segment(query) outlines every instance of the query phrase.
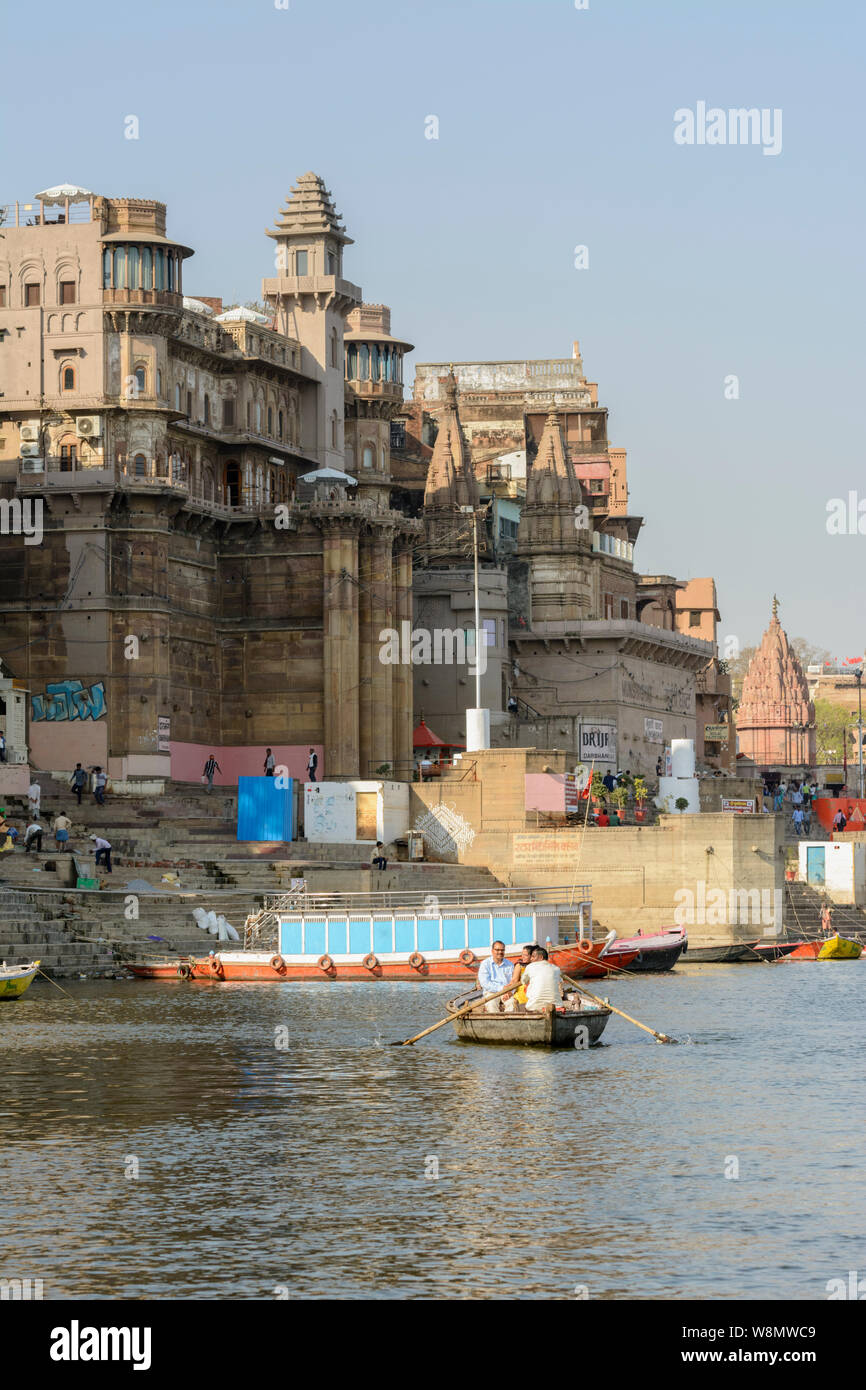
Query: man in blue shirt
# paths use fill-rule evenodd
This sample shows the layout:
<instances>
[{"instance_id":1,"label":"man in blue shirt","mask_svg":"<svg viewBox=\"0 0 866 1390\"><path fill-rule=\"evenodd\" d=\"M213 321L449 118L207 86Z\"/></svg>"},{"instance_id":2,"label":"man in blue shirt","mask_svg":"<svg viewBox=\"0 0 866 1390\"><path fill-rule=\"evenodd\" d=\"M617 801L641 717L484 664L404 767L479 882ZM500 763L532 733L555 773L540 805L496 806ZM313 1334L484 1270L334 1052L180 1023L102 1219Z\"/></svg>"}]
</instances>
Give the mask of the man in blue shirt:
<instances>
[{"instance_id":1,"label":"man in blue shirt","mask_svg":"<svg viewBox=\"0 0 866 1390\"><path fill-rule=\"evenodd\" d=\"M483 961L478 972L478 985L484 995L486 1012L498 1013L503 1005L506 1011L511 1012L514 1007L514 996L496 998L488 1000L488 996L502 990L512 981L514 970L512 963L505 959L505 944L497 940L492 943L492 955Z\"/></svg>"}]
</instances>

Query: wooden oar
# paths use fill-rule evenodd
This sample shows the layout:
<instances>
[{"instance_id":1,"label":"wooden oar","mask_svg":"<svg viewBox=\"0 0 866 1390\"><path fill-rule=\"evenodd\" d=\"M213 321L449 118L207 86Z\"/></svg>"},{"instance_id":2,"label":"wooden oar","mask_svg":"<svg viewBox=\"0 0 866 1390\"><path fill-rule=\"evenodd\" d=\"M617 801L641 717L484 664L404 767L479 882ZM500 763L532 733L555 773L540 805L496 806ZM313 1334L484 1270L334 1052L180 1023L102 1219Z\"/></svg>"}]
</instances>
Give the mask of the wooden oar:
<instances>
[{"instance_id":1,"label":"wooden oar","mask_svg":"<svg viewBox=\"0 0 866 1390\"><path fill-rule=\"evenodd\" d=\"M649 1032L659 1043L670 1044L677 1044L679 1040L672 1038L645 1025L612 1005L589 992L581 983L563 974L562 979L567 983L574 986L580 994L607 1008L645 1031Z\"/></svg>"},{"instance_id":2,"label":"wooden oar","mask_svg":"<svg viewBox=\"0 0 866 1390\"><path fill-rule=\"evenodd\" d=\"M72 996L60 986L49 976L42 969L38 969L37 973L42 976L56 987L62 993L68 998L74 1002L76 1002Z\"/></svg>"},{"instance_id":3,"label":"wooden oar","mask_svg":"<svg viewBox=\"0 0 866 1390\"><path fill-rule=\"evenodd\" d=\"M481 1002L486 1003L490 1000L515 991L519 988L519 980L492 994L483 995L481 999L477 999L446 1017L432 1026L405 1040L393 1042L388 1045L395 1046L407 1046L413 1044L420 1039L435 1031L455 1019L461 1017L475 1009Z\"/></svg>"}]
</instances>

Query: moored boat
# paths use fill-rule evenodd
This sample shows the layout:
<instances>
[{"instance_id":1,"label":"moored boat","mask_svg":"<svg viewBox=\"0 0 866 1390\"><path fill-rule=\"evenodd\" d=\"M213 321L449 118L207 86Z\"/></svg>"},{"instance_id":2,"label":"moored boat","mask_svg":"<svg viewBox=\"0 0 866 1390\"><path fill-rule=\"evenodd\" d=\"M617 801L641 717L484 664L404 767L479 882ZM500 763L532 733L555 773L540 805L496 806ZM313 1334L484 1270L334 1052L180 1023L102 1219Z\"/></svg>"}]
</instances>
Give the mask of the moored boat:
<instances>
[{"instance_id":1,"label":"moored boat","mask_svg":"<svg viewBox=\"0 0 866 1390\"><path fill-rule=\"evenodd\" d=\"M755 961L756 957L750 946L744 943L721 943L695 947L688 944L688 963L741 963L749 960Z\"/></svg>"},{"instance_id":2,"label":"moored boat","mask_svg":"<svg viewBox=\"0 0 866 1390\"><path fill-rule=\"evenodd\" d=\"M17 999L29 988L40 966L40 960L23 964L7 966L5 960L0 968L0 1001Z\"/></svg>"},{"instance_id":3,"label":"moored boat","mask_svg":"<svg viewBox=\"0 0 866 1390\"><path fill-rule=\"evenodd\" d=\"M817 956L818 961L856 959L861 956L863 948L861 943L841 936L838 933L824 941Z\"/></svg>"},{"instance_id":4,"label":"moored boat","mask_svg":"<svg viewBox=\"0 0 866 1390\"><path fill-rule=\"evenodd\" d=\"M813 960L817 960L820 950L825 943L821 940L809 940L798 943L794 950L789 954L788 959L794 961Z\"/></svg>"},{"instance_id":5,"label":"moored boat","mask_svg":"<svg viewBox=\"0 0 866 1390\"><path fill-rule=\"evenodd\" d=\"M773 961L785 958L795 953L801 943L796 941L780 942L757 941L751 944L751 949L755 954L755 959Z\"/></svg>"},{"instance_id":6,"label":"moored boat","mask_svg":"<svg viewBox=\"0 0 866 1390\"><path fill-rule=\"evenodd\" d=\"M472 891L426 895L361 894L334 895L286 894L246 921L243 950L216 950L203 957L173 957L130 962L128 967L137 977L167 980L304 981L411 980L468 981L475 975L495 940L504 941L508 960L516 963L523 943L547 944L551 961L572 978L609 974L602 960L608 941L592 941L592 902L584 885L561 889L503 889L496 893ZM559 943L560 934L575 927L575 940Z\"/></svg>"},{"instance_id":7,"label":"moored boat","mask_svg":"<svg viewBox=\"0 0 866 1390\"><path fill-rule=\"evenodd\" d=\"M604 950L604 959L612 961L621 967L626 967L633 973L661 972L671 970L676 964L682 953L688 949L688 939L685 927L675 927L648 934L639 933L631 938L618 938Z\"/></svg>"}]
</instances>

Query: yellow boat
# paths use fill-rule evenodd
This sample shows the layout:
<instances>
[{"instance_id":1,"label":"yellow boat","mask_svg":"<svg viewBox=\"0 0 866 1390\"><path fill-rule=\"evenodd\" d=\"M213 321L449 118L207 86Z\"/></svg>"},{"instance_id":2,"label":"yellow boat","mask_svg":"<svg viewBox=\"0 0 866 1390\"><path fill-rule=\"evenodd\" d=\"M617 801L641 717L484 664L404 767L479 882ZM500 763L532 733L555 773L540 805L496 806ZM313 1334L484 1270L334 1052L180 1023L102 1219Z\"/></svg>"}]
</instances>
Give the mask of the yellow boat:
<instances>
[{"instance_id":1,"label":"yellow boat","mask_svg":"<svg viewBox=\"0 0 866 1390\"><path fill-rule=\"evenodd\" d=\"M4 962L0 967L0 1001L18 999L28 988L39 969L40 961L36 960L28 964L9 966Z\"/></svg>"},{"instance_id":2,"label":"yellow boat","mask_svg":"<svg viewBox=\"0 0 866 1390\"><path fill-rule=\"evenodd\" d=\"M861 943L840 936L836 934L824 943L817 956L817 960L839 960L860 958L863 948Z\"/></svg>"}]
</instances>

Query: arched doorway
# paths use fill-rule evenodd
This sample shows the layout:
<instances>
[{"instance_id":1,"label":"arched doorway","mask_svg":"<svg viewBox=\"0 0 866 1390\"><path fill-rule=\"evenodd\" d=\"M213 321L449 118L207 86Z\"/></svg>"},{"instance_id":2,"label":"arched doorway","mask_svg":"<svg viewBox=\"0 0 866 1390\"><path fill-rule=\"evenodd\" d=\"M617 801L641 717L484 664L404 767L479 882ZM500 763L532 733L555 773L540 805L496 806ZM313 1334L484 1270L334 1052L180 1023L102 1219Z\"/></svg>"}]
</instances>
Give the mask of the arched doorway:
<instances>
[{"instance_id":1,"label":"arched doorway","mask_svg":"<svg viewBox=\"0 0 866 1390\"><path fill-rule=\"evenodd\" d=\"M226 462L224 469L224 495L226 505L237 507L241 505L241 476L240 467L237 461L231 460Z\"/></svg>"}]
</instances>

